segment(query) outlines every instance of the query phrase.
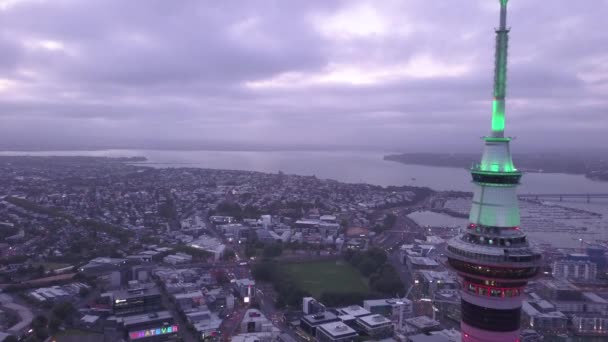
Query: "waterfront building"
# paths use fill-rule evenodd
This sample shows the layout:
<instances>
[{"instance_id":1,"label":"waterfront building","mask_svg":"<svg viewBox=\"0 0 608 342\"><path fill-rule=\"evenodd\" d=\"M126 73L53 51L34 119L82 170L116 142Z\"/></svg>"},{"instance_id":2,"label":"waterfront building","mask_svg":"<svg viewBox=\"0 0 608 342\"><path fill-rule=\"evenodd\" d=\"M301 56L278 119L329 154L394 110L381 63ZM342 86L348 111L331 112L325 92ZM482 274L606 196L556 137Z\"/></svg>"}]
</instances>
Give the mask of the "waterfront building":
<instances>
[{"instance_id":1,"label":"waterfront building","mask_svg":"<svg viewBox=\"0 0 608 342\"><path fill-rule=\"evenodd\" d=\"M575 335L584 336L600 336L608 339L608 317L601 315L584 315L580 314L572 317L573 328Z\"/></svg>"},{"instance_id":2,"label":"waterfront building","mask_svg":"<svg viewBox=\"0 0 608 342\"><path fill-rule=\"evenodd\" d=\"M523 303L522 318L523 326L526 328L530 328L547 335L559 335L567 332L568 317L560 311L555 311L554 306L546 301L542 301L537 303L526 301Z\"/></svg>"},{"instance_id":3,"label":"waterfront building","mask_svg":"<svg viewBox=\"0 0 608 342\"><path fill-rule=\"evenodd\" d=\"M471 172L475 189L469 218L470 224L455 238L450 241L447 249L448 265L458 273L461 283L462 340L468 342L486 342L490 341L515 342L519 340L521 311L524 289L528 281L539 273L541 254L530 246L525 233L520 228L520 216L516 189L522 175L514 166L510 150L510 138L504 136L508 38L509 30L506 25L508 0L500 0L500 24L496 32L496 45L493 110L490 136L484 138L484 151L480 163L472 167Z\"/></svg>"},{"instance_id":4,"label":"waterfront building","mask_svg":"<svg viewBox=\"0 0 608 342\"><path fill-rule=\"evenodd\" d=\"M597 276L597 266L594 262L579 260L572 260L565 259L553 262L553 274L554 278L561 279L566 279L576 281L586 281L595 280Z\"/></svg>"}]
</instances>

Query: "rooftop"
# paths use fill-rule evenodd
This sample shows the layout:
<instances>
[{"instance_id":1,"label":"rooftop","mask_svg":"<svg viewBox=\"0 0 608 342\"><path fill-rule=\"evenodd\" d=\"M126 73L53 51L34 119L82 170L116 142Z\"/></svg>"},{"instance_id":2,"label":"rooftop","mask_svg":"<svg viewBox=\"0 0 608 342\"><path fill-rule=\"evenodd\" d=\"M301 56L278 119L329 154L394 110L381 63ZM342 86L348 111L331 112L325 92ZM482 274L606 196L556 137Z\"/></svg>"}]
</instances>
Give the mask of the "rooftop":
<instances>
[{"instance_id":1,"label":"rooftop","mask_svg":"<svg viewBox=\"0 0 608 342\"><path fill-rule=\"evenodd\" d=\"M338 319L336 318L338 317L334 314L326 311L326 312L315 314L307 315L301 318L304 320L310 323L316 323L329 321Z\"/></svg>"},{"instance_id":2,"label":"rooftop","mask_svg":"<svg viewBox=\"0 0 608 342\"><path fill-rule=\"evenodd\" d=\"M448 342L452 341L447 337L442 335L433 335L419 334L417 335L409 336L407 341L414 342Z\"/></svg>"},{"instance_id":3,"label":"rooftop","mask_svg":"<svg viewBox=\"0 0 608 342\"><path fill-rule=\"evenodd\" d=\"M456 282L456 278L453 275L446 271L423 270L422 270L418 271L418 273L422 276L428 280L433 281L454 282Z\"/></svg>"},{"instance_id":4,"label":"rooftop","mask_svg":"<svg viewBox=\"0 0 608 342\"><path fill-rule=\"evenodd\" d=\"M586 299L595 303L604 304L608 304L608 301L595 293L591 292L584 292L583 295Z\"/></svg>"},{"instance_id":5,"label":"rooftop","mask_svg":"<svg viewBox=\"0 0 608 342\"><path fill-rule=\"evenodd\" d=\"M195 298L199 298L203 296L202 292L200 290L198 291L191 292L185 293L177 294L174 296L176 300L183 299Z\"/></svg>"},{"instance_id":6,"label":"rooftop","mask_svg":"<svg viewBox=\"0 0 608 342\"><path fill-rule=\"evenodd\" d=\"M247 322L265 322L269 320L258 310L256 309L250 309L248 310L247 310L243 318L242 322L246 323Z\"/></svg>"},{"instance_id":7,"label":"rooftop","mask_svg":"<svg viewBox=\"0 0 608 342\"><path fill-rule=\"evenodd\" d=\"M406 323L419 329L425 329L437 326L441 323L426 316L419 316L414 318L406 319L405 321Z\"/></svg>"},{"instance_id":8,"label":"rooftop","mask_svg":"<svg viewBox=\"0 0 608 342\"><path fill-rule=\"evenodd\" d=\"M122 321L125 327L132 325L148 322L152 320L161 320L168 319L166 320L173 319L172 314L168 311L159 311L157 312L149 313L145 314L135 315L118 318L117 320Z\"/></svg>"},{"instance_id":9,"label":"rooftop","mask_svg":"<svg viewBox=\"0 0 608 342\"><path fill-rule=\"evenodd\" d=\"M86 315L82 317L81 320L82 321L86 323L90 323L91 324L96 322L99 318L99 316L90 315Z\"/></svg>"},{"instance_id":10,"label":"rooftop","mask_svg":"<svg viewBox=\"0 0 608 342\"><path fill-rule=\"evenodd\" d=\"M238 279L234 282L238 285L236 286L255 286L255 281L251 279L247 278L243 278L245 279Z\"/></svg>"},{"instance_id":11,"label":"rooftop","mask_svg":"<svg viewBox=\"0 0 608 342\"><path fill-rule=\"evenodd\" d=\"M360 317L359 316L358 320L371 327L386 325L387 323L392 324L392 321L385 317L381 315L375 314L377 315L371 315Z\"/></svg>"},{"instance_id":12,"label":"rooftop","mask_svg":"<svg viewBox=\"0 0 608 342\"><path fill-rule=\"evenodd\" d=\"M398 298L396 299L378 299L366 300L364 301L364 305L366 305L370 307L374 306L387 305L391 305L391 306L403 304L412 304L411 300L403 298Z\"/></svg>"},{"instance_id":13,"label":"rooftop","mask_svg":"<svg viewBox=\"0 0 608 342\"><path fill-rule=\"evenodd\" d=\"M371 314L369 311L358 305L353 305L347 307L341 308L337 310L346 315L357 317L363 316Z\"/></svg>"},{"instance_id":14,"label":"rooftop","mask_svg":"<svg viewBox=\"0 0 608 342\"><path fill-rule=\"evenodd\" d=\"M411 263L416 265L433 266L439 266L439 264L435 261L432 259L425 257L418 257L410 256L408 258Z\"/></svg>"},{"instance_id":15,"label":"rooftop","mask_svg":"<svg viewBox=\"0 0 608 342\"><path fill-rule=\"evenodd\" d=\"M152 285L148 285L139 288L133 289L125 289L117 290L112 292L114 300L123 299L136 298L134 297L145 296L160 295L159 289Z\"/></svg>"},{"instance_id":16,"label":"rooftop","mask_svg":"<svg viewBox=\"0 0 608 342\"><path fill-rule=\"evenodd\" d=\"M341 322L333 322L320 325L318 328L324 331L328 335L335 338L354 336L358 333L353 329L347 325Z\"/></svg>"},{"instance_id":17,"label":"rooftop","mask_svg":"<svg viewBox=\"0 0 608 342\"><path fill-rule=\"evenodd\" d=\"M269 332L260 332L256 333L247 333L235 335L231 337L231 341L234 342L252 342L267 341L272 339L273 335L273 333Z\"/></svg>"},{"instance_id":18,"label":"rooftop","mask_svg":"<svg viewBox=\"0 0 608 342\"><path fill-rule=\"evenodd\" d=\"M542 279L544 280L540 280L540 281L546 288L556 290L565 290L578 291L579 289L578 287L567 281L563 280L558 280Z\"/></svg>"}]
</instances>

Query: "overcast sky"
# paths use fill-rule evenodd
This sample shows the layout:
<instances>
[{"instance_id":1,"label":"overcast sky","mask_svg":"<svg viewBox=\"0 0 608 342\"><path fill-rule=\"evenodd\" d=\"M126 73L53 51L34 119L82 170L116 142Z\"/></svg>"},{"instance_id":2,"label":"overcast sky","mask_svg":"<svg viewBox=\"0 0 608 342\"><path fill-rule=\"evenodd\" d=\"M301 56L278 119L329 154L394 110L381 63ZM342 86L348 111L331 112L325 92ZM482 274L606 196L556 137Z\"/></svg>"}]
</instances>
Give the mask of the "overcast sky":
<instances>
[{"instance_id":1,"label":"overcast sky","mask_svg":"<svg viewBox=\"0 0 608 342\"><path fill-rule=\"evenodd\" d=\"M0 147L88 147L197 146L355 146L407 151L437 149L455 151L481 147L478 138L490 131L494 44L499 9L497 0L382 0L364 1L300 0L218 0L0 0ZM510 36L507 130L523 148L576 147L595 147L608 145L608 31L606 27L608 0L511 0L509 16Z\"/></svg>"}]
</instances>

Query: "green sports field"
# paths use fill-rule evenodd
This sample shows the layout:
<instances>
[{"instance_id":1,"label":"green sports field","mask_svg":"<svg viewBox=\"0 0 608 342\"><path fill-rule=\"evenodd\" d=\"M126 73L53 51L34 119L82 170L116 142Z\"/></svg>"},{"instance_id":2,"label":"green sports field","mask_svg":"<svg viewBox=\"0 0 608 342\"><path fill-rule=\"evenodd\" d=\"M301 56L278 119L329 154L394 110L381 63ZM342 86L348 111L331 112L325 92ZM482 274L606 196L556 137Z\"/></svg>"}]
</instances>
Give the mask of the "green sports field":
<instances>
[{"instance_id":1,"label":"green sports field","mask_svg":"<svg viewBox=\"0 0 608 342\"><path fill-rule=\"evenodd\" d=\"M286 264L282 266L282 270L290 275L299 285L304 290L310 293L316 298L320 298L321 294L326 292L345 293L353 292L362 293L369 293L369 288L366 279L361 276L357 270L345 262L341 261L324 261L322 262L296 263Z\"/></svg>"}]
</instances>

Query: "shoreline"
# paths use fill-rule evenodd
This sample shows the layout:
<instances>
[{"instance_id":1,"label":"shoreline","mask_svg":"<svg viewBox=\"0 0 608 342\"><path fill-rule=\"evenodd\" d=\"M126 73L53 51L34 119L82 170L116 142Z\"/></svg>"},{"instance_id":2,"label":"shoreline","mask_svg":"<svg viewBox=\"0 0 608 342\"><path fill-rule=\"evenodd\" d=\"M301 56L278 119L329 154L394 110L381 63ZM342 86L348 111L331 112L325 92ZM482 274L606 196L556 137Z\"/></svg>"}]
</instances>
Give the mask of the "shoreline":
<instances>
[{"instance_id":1,"label":"shoreline","mask_svg":"<svg viewBox=\"0 0 608 342\"><path fill-rule=\"evenodd\" d=\"M592 181L599 182L608 182L608 175L606 179L601 176L593 176L598 171L579 172L575 172L564 170L548 170L532 168L519 168L518 170L524 173L545 174L560 174L582 176ZM430 167L451 168L461 168L466 170L470 170L470 167L464 167L458 163L449 164L435 163L426 163L422 161L411 161L401 160L405 156L401 154L391 154L383 156L383 160L391 162L394 162L405 165L413 165Z\"/></svg>"}]
</instances>

